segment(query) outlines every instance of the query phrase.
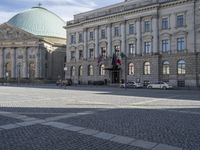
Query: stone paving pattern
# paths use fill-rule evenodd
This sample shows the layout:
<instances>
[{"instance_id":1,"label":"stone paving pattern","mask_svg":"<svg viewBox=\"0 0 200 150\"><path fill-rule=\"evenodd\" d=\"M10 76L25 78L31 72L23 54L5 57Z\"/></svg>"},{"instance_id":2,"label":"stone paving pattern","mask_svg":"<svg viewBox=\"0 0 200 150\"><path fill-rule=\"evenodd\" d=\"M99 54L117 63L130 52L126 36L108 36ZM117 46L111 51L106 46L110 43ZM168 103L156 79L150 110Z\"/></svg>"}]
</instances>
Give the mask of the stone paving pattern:
<instances>
[{"instance_id":1,"label":"stone paving pattern","mask_svg":"<svg viewBox=\"0 0 200 150\"><path fill-rule=\"evenodd\" d=\"M98 87L69 87L66 89L61 89L52 87L0 87L0 150L200 150L200 91L182 91L174 90L166 91L161 90L129 89L126 90L118 88Z\"/></svg>"}]
</instances>

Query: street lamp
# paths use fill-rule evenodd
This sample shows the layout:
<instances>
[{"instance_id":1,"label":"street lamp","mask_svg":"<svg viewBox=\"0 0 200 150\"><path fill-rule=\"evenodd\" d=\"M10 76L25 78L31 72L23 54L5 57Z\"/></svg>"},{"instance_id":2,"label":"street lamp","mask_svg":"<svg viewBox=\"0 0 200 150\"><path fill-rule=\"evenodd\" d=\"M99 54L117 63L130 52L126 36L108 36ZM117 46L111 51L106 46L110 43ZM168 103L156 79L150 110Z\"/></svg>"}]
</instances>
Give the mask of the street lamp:
<instances>
[{"instance_id":1,"label":"street lamp","mask_svg":"<svg viewBox=\"0 0 200 150\"><path fill-rule=\"evenodd\" d=\"M7 70L6 75L6 84L8 84L8 82L9 72Z\"/></svg>"}]
</instances>

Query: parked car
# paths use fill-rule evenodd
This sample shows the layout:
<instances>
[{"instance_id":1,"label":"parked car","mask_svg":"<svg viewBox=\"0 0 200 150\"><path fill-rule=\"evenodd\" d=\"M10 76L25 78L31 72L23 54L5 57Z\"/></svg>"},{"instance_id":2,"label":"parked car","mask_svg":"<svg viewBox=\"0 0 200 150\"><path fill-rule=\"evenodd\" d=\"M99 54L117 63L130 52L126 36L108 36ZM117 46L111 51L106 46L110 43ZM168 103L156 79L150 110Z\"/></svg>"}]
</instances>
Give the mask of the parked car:
<instances>
[{"instance_id":1,"label":"parked car","mask_svg":"<svg viewBox=\"0 0 200 150\"><path fill-rule=\"evenodd\" d=\"M126 88L124 87L129 88L141 88L144 86L140 83L137 83L133 81L129 82L127 82L125 86L125 83L121 84L120 87L122 88Z\"/></svg>"},{"instance_id":2,"label":"parked car","mask_svg":"<svg viewBox=\"0 0 200 150\"><path fill-rule=\"evenodd\" d=\"M63 80L59 79L61 80L57 80L56 85L59 86L71 86L72 84L72 80L71 79L67 79Z\"/></svg>"},{"instance_id":3,"label":"parked car","mask_svg":"<svg viewBox=\"0 0 200 150\"><path fill-rule=\"evenodd\" d=\"M168 89L172 89L173 87L174 86L167 84L169 83L163 82L160 82L156 83L150 83L147 87L147 88L152 89L152 88L157 89L164 89L164 90Z\"/></svg>"}]
</instances>

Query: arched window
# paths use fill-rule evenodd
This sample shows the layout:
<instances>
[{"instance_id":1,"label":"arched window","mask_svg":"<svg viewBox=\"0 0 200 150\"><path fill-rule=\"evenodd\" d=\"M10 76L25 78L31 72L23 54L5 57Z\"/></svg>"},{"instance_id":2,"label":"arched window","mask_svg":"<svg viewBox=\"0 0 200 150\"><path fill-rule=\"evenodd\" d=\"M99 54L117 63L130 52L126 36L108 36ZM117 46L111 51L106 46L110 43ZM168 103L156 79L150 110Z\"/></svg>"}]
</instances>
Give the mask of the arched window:
<instances>
[{"instance_id":1,"label":"arched window","mask_svg":"<svg viewBox=\"0 0 200 150\"><path fill-rule=\"evenodd\" d=\"M163 75L169 75L170 74L170 70L169 63L168 61L164 61L163 64Z\"/></svg>"},{"instance_id":2,"label":"arched window","mask_svg":"<svg viewBox=\"0 0 200 150\"><path fill-rule=\"evenodd\" d=\"M134 75L134 64L132 63L131 62L128 66L128 75Z\"/></svg>"},{"instance_id":3,"label":"arched window","mask_svg":"<svg viewBox=\"0 0 200 150\"><path fill-rule=\"evenodd\" d=\"M144 75L150 75L151 73L151 71L150 62L145 62L144 65Z\"/></svg>"},{"instance_id":4,"label":"arched window","mask_svg":"<svg viewBox=\"0 0 200 150\"><path fill-rule=\"evenodd\" d=\"M73 65L70 70L71 76L71 77L75 76L75 67Z\"/></svg>"},{"instance_id":5,"label":"arched window","mask_svg":"<svg viewBox=\"0 0 200 150\"><path fill-rule=\"evenodd\" d=\"M88 76L93 76L94 74L93 66L91 65L89 65L88 68Z\"/></svg>"},{"instance_id":6,"label":"arched window","mask_svg":"<svg viewBox=\"0 0 200 150\"><path fill-rule=\"evenodd\" d=\"M82 76L83 74L83 66L79 66L79 76Z\"/></svg>"},{"instance_id":7,"label":"arched window","mask_svg":"<svg viewBox=\"0 0 200 150\"><path fill-rule=\"evenodd\" d=\"M103 76L105 75L105 65L103 63L100 67L100 75Z\"/></svg>"},{"instance_id":8,"label":"arched window","mask_svg":"<svg viewBox=\"0 0 200 150\"><path fill-rule=\"evenodd\" d=\"M186 64L184 60L179 60L178 63L178 73L179 75L183 75L186 74Z\"/></svg>"}]
</instances>

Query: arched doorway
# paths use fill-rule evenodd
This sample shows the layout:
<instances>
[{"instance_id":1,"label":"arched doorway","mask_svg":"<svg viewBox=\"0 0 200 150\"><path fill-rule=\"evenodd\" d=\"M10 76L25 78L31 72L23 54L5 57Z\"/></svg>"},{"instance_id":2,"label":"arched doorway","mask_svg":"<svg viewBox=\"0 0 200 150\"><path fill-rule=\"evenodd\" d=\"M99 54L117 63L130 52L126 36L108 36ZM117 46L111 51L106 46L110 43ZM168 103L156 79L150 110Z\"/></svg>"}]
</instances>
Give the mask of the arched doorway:
<instances>
[{"instance_id":1,"label":"arched doorway","mask_svg":"<svg viewBox=\"0 0 200 150\"><path fill-rule=\"evenodd\" d=\"M5 64L5 77L9 79L10 77L11 79L11 63L9 62Z\"/></svg>"},{"instance_id":2,"label":"arched doorway","mask_svg":"<svg viewBox=\"0 0 200 150\"><path fill-rule=\"evenodd\" d=\"M29 66L29 79L33 79L35 76L35 64L34 63L30 63Z\"/></svg>"}]
</instances>

